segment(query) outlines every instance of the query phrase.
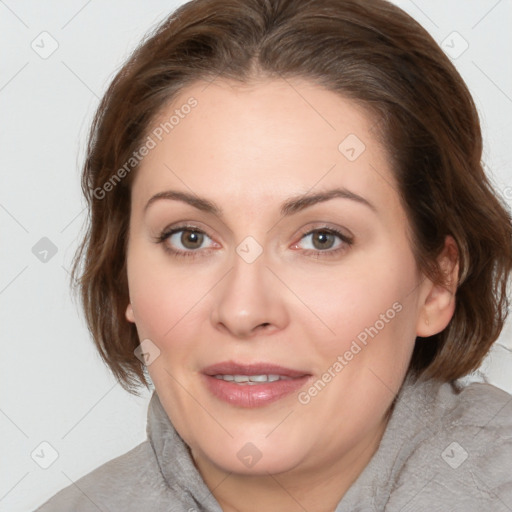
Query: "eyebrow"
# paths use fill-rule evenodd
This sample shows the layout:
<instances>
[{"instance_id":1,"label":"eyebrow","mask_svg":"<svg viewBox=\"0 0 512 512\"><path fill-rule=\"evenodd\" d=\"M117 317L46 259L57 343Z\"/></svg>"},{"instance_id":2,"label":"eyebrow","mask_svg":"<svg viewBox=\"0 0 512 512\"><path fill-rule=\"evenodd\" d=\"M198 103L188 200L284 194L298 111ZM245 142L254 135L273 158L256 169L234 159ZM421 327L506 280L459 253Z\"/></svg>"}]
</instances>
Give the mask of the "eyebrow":
<instances>
[{"instance_id":1,"label":"eyebrow","mask_svg":"<svg viewBox=\"0 0 512 512\"><path fill-rule=\"evenodd\" d=\"M377 214L377 208L365 198L345 188L337 188L312 194L303 194L290 198L281 205L280 211L282 216L289 216L314 205L320 203L336 198L348 199L368 207ZM174 200L183 202L190 205L195 208L222 218L223 214L222 209L214 203L206 199L190 193L172 190L168 190L156 194L150 198L145 207L144 212L148 209L150 205L159 200Z\"/></svg>"}]
</instances>

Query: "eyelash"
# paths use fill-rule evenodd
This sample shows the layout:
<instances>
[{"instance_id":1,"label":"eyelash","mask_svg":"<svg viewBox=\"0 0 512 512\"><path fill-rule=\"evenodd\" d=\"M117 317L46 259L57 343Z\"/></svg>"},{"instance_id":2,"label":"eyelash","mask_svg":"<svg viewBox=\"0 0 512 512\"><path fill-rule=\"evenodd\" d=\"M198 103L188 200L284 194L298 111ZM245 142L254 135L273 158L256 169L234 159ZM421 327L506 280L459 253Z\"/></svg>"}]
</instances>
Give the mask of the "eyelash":
<instances>
[{"instance_id":1,"label":"eyelash","mask_svg":"<svg viewBox=\"0 0 512 512\"><path fill-rule=\"evenodd\" d=\"M323 251L317 250L306 250L310 255L318 257L335 257L341 252L347 250L354 242L353 238L348 236L333 228L322 226L301 233L299 242L296 245L305 237L318 232L323 232L328 234L337 236L341 241L342 245L336 249ZM182 231L188 231L201 234L211 238L202 230L192 225L181 225L168 230L164 230L155 240L156 243L163 244L164 250L171 255L178 258L184 257L193 258L198 257L199 250L193 250L185 251L172 249L164 243L173 235Z\"/></svg>"}]
</instances>

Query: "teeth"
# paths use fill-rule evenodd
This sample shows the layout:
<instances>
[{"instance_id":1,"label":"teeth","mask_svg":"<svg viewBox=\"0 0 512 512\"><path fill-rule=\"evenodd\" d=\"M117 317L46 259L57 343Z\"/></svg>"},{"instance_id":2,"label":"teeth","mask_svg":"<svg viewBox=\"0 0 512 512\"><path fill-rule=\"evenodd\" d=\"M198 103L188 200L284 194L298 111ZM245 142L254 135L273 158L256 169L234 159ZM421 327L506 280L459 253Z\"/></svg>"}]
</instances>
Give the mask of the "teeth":
<instances>
[{"instance_id":1,"label":"teeth","mask_svg":"<svg viewBox=\"0 0 512 512\"><path fill-rule=\"evenodd\" d=\"M274 381L271 379L275 376L271 375L267 376L268 375L256 375L258 376L253 376L249 377L249 380L252 382L263 382ZM274 380L278 380L279 377L276 377L278 378Z\"/></svg>"},{"instance_id":2,"label":"teeth","mask_svg":"<svg viewBox=\"0 0 512 512\"><path fill-rule=\"evenodd\" d=\"M272 374L267 375L256 375L252 376L242 375L215 375L215 378L222 380L244 384L253 384L270 382L274 382L280 380L290 380L290 378L288 377Z\"/></svg>"}]
</instances>

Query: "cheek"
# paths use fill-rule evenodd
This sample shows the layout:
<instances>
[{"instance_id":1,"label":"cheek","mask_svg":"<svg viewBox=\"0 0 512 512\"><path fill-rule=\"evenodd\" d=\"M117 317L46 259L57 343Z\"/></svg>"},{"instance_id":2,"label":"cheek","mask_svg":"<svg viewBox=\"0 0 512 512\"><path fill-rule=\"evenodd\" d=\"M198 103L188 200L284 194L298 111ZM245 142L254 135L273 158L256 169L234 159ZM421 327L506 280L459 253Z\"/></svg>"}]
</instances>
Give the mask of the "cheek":
<instances>
[{"instance_id":1,"label":"cheek","mask_svg":"<svg viewBox=\"0 0 512 512\"><path fill-rule=\"evenodd\" d=\"M308 275L307 279L295 277L290 269L284 281L294 283L293 289L303 304L299 304L298 309L302 307L302 313L294 315L312 339L323 340L316 347L323 352L332 353L347 350L354 339L358 339L363 342L378 331L380 338L403 330L404 310L404 303L412 297L411 291L414 287L414 267L407 255L388 252L355 259L348 264L332 271Z\"/></svg>"},{"instance_id":2,"label":"cheek","mask_svg":"<svg viewBox=\"0 0 512 512\"><path fill-rule=\"evenodd\" d=\"M169 338L180 327L184 320L188 321L196 314L195 307L209 289L208 282L198 276L188 276L165 261L150 261L134 248L128 260L128 278L131 302L134 312L139 337L152 339L158 342Z\"/></svg>"},{"instance_id":3,"label":"cheek","mask_svg":"<svg viewBox=\"0 0 512 512\"><path fill-rule=\"evenodd\" d=\"M328 383L326 387L314 384L299 397L301 405L310 399L311 407L315 407L317 419L325 413L325 420L337 424L329 411L338 411L341 418L345 414L371 423L378 415L379 408L386 404L389 397L389 390L397 389L407 369L414 346L415 328L416 296L411 291L412 274L408 274L408 268L403 268L403 273L393 272L373 273L370 278L332 279L328 295L331 300L323 300L323 309L319 308L315 311L336 334L331 333L312 317L308 323L308 338L313 341L309 346L313 359L314 367L319 378L326 378ZM308 298L318 304L322 295L318 290ZM349 428L354 428L353 435L357 436L358 427L355 423ZM319 324L323 330L321 336Z\"/></svg>"}]
</instances>

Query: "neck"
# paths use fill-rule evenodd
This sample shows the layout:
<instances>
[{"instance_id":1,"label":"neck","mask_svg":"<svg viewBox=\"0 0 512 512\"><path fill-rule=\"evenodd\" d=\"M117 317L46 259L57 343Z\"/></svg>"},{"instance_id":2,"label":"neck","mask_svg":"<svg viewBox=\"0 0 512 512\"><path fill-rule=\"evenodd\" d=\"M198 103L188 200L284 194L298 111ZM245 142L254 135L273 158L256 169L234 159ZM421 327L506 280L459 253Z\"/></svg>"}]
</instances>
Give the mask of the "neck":
<instances>
[{"instance_id":1,"label":"neck","mask_svg":"<svg viewBox=\"0 0 512 512\"><path fill-rule=\"evenodd\" d=\"M342 455L325 457L314 464L307 466L303 464L284 473L259 475L243 475L226 472L198 453L192 452L195 463L206 484L222 508L223 512L258 512L262 510L269 512L305 512L333 512L341 499L362 472L378 448L388 422L390 414L386 414L381 423L362 441Z\"/></svg>"}]
</instances>

